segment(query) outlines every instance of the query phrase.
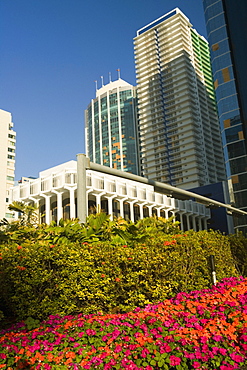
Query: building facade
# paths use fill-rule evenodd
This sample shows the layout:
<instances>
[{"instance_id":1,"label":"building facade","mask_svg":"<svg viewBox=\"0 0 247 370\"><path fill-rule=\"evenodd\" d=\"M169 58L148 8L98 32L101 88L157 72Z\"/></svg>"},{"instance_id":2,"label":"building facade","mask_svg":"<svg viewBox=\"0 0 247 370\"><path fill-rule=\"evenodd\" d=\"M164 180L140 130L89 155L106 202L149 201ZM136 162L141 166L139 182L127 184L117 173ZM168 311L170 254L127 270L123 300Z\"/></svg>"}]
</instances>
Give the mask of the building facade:
<instances>
[{"instance_id":1,"label":"building facade","mask_svg":"<svg viewBox=\"0 0 247 370\"><path fill-rule=\"evenodd\" d=\"M247 28L246 24L247 4L246 0L240 0L236 2L227 0L203 0L208 39L210 46L214 83L217 101L226 168L231 203L240 209L247 210L247 154L246 150L247 142L247 76L246 72L247 56L246 52L247 48ZM234 218L235 228L242 231L247 232L247 217Z\"/></svg>"},{"instance_id":2,"label":"building facade","mask_svg":"<svg viewBox=\"0 0 247 370\"><path fill-rule=\"evenodd\" d=\"M178 200L156 191L152 185L147 184L89 169L86 169L86 185L85 190L86 194L87 206L86 213L87 215L100 209L111 215L111 218L120 216L128 220L136 221L141 218L155 215L167 218L173 215L181 224L181 230L186 230L191 229L198 230L207 229L207 223L211 216L210 210L203 205L190 200ZM39 177L19 184L12 189L12 200L32 203L39 207L40 222L44 222L48 224L52 221L58 222L61 218L66 219L72 219L77 217L78 182L77 179L77 161L71 161L40 172Z\"/></svg>"},{"instance_id":3,"label":"building facade","mask_svg":"<svg viewBox=\"0 0 247 370\"><path fill-rule=\"evenodd\" d=\"M14 215L8 210L8 206L10 203L10 188L14 185L15 169L15 160L16 138L16 134L13 130L13 126L11 113L0 109L0 219L6 218L7 219L11 219Z\"/></svg>"},{"instance_id":4,"label":"building facade","mask_svg":"<svg viewBox=\"0 0 247 370\"><path fill-rule=\"evenodd\" d=\"M137 135L136 116L136 109L135 88L120 78L117 80L109 83L96 91L96 98L92 100L85 112L85 125L86 153L92 162L135 174L139 174L139 161Z\"/></svg>"},{"instance_id":5,"label":"building facade","mask_svg":"<svg viewBox=\"0 0 247 370\"><path fill-rule=\"evenodd\" d=\"M210 55L207 41L194 30L189 19L177 8L137 31L137 35L134 39L135 57L137 84L138 110L142 176L167 183L184 189L188 189L225 180L225 172L222 147L215 98L210 61Z\"/></svg>"}]
</instances>

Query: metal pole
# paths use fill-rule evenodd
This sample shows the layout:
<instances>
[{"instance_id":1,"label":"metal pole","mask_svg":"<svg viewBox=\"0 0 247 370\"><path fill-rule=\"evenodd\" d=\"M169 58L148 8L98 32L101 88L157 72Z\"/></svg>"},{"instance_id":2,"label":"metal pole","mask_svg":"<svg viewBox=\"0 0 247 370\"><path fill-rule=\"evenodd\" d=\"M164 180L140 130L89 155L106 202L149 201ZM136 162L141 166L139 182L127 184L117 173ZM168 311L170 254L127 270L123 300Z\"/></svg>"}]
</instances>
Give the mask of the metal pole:
<instances>
[{"instance_id":1,"label":"metal pole","mask_svg":"<svg viewBox=\"0 0 247 370\"><path fill-rule=\"evenodd\" d=\"M86 183L86 169L90 168L90 165L89 158L87 158L85 154L77 154L77 217L80 221L81 223L85 223L86 221L87 213L87 209L88 205L87 204Z\"/></svg>"},{"instance_id":2,"label":"metal pole","mask_svg":"<svg viewBox=\"0 0 247 370\"><path fill-rule=\"evenodd\" d=\"M217 282L216 277L215 264L214 260L214 256L212 255L210 255L209 258L210 267L211 271L212 281L215 286Z\"/></svg>"},{"instance_id":3,"label":"metal pole","mask_svg":"<svg viewBox=\"0 0 247 370\"><path fill-rule=\"evenodd\" d=\"M230 205L217 201L183 189L177 188L168 184L163 183L149 179L130 173L122 171L105 166L90 162L89 168L93 170L128 179L150 185L154 186L154 190L158 192L163 193L174 198L184 200L194 198L198 202L203 204L208 207L224 207L229 213L235 213L241 215L247 215L247 212L240 209L235 208Z\"/></svg>"}]
</instances>

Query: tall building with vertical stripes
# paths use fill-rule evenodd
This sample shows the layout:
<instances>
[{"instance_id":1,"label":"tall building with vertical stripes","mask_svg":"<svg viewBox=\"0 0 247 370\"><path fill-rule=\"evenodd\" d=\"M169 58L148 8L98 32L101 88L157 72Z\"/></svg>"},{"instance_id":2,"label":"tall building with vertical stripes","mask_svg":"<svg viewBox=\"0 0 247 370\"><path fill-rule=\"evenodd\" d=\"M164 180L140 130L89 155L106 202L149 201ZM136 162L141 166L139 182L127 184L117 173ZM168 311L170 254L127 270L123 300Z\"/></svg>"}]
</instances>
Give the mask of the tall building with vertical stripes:
<instances>
[{"instance_id":1,"label":"tall building with vertical stripes","mask_svg":"<svg viewBox=\"0 0 247 370\"><path fill-rule=\"evenodd\" d=\"M137 135L136 108L135 87L134 87L120 78L118 80L109 82L96 91L96 98L91 101L85 112L85 126L86 148L86 154L92 162L135 174L139 174L139 153Z\"/></svg>"},{"instance_id":2,"label":"tall building with vertical stripes","mask_svg":"<svg viewBox=\"0 0 247 370\"><path fill-rule=\"evenodd\" d=\"M6 218L7 219L11 219L14 215L9 211L8 207L10 203L10 188L14 185L15 169L15 160L16 138L16 134L13 129L13 125L11 113L4 110L0 109L0 219Z\"/></svg>"},{"instance_id":3,"label":"tall building with vertical stripes","mask_svg":"<svg viewBox=\"0 0 247 370\"><path fill-rule=\"evenodd\" d=\"M225 168L212 76L209 49L207 41L194 30L189 19L177 8L144 27L138 30L134 42L137 86L141 165L141 172L144 177L163 182L185 189L193 188L225 180Z\"/></svg>"},{"instance_id":4,"label":"tall building with vertical stripes","mask_svg":"<svg viewBox=\"0 0 247 370\"><path fill-rule=\"evenodd\" d=\"M227 175L231 203L238 208L247 211L247 76L246 72L247 56L247 27L246 23L247 7L247 0L239 0L235 2L231 0L203 0L206 24L211 54L212 66L219 116ZM234 218L235 228L247 233L247 217Z\"/></svg>"}]
</instances>

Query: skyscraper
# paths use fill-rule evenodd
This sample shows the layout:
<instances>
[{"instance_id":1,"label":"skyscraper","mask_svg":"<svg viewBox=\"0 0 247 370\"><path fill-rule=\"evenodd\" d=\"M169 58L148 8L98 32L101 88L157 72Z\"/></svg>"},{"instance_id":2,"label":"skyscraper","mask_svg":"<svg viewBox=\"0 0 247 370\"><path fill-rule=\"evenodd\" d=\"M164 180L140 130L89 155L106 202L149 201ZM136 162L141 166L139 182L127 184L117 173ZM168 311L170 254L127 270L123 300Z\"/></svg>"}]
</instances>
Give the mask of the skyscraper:
<instances>
[{"instance_id":1,"label":"skyscraper","mask_svg":"<svg viewBox=\"0 0 247 370\"><path fill-rule=\"evenodd\" d=\"M225 161L231 202L236 207L247 211L247 154L246 150L247 140L247 76L246 72L247 58L247 27L246 23L247 5L246 0L239 0L236 2L229 0L203 0L207 31L211 54L215 90L216 94ZM235 220L235 227L240 230L247 232L247 217L242 217Z\"/></svg>"},{"instance_id":2,"label":"skyscraper","mask_svg":"<svg viewBox=\"0 0 247 370\"><path fill-rule=\"evenodd\" d=\"M139 174L139 161L137 137L135 101L135 88L120 78L117 80L109 83L96 91L96 98L92 100L85 112L86 150L86 154L92 162L135 174Z\"/></svg>"},{"instance_id":3,"label":"skyscraper","mask_svg":"<svg viewBox=\"0 0 247 370\"><path fill-rule=\"evenodd\" d=\"M8 206L10 201L9 192L10 188L14 185L15 161L16 134L13 130L12 118L10 113L1 109L0 110L0 185L0 219L5 218L9 219L12 218L12 213L8 210Z\"/></svg>"},{"instance_id":4,"label":"skyscraper","mask_svg":"<svg viewBox=\"0 0 247 370\"><path fill-rule=\"evenodd\" d=\"M137 31L137 35L134 39L137 87L141 164L142 176L186 189L218 182L225 179L225 173L222 146L217 114L210 62L210 55L207 41L194 30L189 19L177 8Z\"/></svg>"}]
</instances>

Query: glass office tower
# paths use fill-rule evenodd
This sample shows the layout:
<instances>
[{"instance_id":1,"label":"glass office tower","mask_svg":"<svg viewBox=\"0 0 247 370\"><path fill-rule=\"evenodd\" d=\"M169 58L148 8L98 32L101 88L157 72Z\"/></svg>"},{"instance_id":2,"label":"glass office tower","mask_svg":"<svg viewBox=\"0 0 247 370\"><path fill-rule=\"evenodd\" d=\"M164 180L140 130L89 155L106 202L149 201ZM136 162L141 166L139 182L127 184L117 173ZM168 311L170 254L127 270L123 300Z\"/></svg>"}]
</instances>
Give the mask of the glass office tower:
<instances>
[{"instance_id":1,"label":"glass office tower","mask_svg":"<svg viewBox=\"0 0 247 370\"><path fill-rule=\"evenodd\" d=\"M139 161L137 135L135 101L135 88L120 78L105 85L96 91L96 98L92 100L85 112L85 122L86 154L92 162L135 174L139 175Z\"/></svg>"},{"instance_id":2,"label":"glass office tower","mask_svg":"<svg viewBox=\"0 0 247 370\"><path fill-rule=\"evenodd\" d=\"M247 26L246 22L247 6L247 0L239 0L235 2L231 0L203 0L208 39L210 46L214 83L216 95L224 152L231 203L236 207L247 211L247 154L246 149L247 127L247 76L246 72L247 58ZM238 219L234 219L235 228L242 231L247 232L247 220L245 216Z\"/></svg>"},{"instance_id":3,"label":"glass office tower","mask_svg":"<svg viewBox=\"0 0 247 370\"><path fill-rule=\"evenodd\" d=\"M226 179L223 154L212 75L208 42L192 28L191 21L177 8L137 31L134 41L138 102L138 123L139 127L142 175L151 179L164 182L184 189L188 189L219 182Z\"/></svg>"}]
</instances>

